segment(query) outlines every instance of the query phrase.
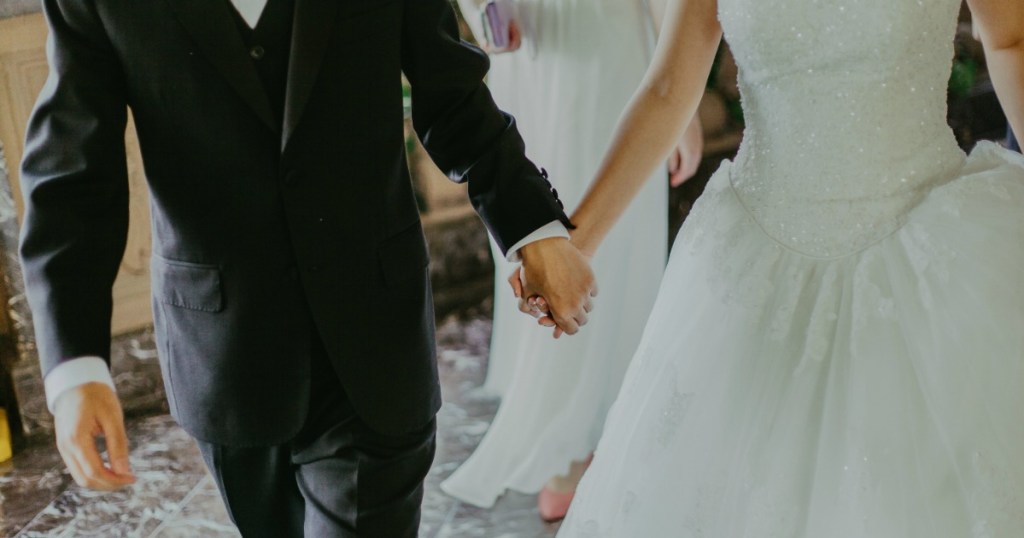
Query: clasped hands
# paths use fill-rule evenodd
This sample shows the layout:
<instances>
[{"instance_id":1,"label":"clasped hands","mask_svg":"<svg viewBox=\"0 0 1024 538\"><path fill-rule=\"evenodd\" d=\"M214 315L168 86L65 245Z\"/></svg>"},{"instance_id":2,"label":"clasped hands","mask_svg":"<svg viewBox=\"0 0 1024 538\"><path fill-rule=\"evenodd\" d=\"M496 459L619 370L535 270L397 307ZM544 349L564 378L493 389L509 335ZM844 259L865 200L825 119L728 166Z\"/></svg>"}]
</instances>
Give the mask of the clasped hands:
<instances>
[{"instance_id":1,"label":"clasped hands","mask_svg":"<svg viewBox=\"0 0 1024 538\"><path fill-rule=\"evenodd\" d=\"M593 309L593 300L598 294L597 284L589 263L589 258L566 238L552 238L531 243L520 250L522 263L509 278L509 282L518 300L520 311L537 318L540 325L553 329L553 337L558 338L563 334L574 335L587 323L589 314Z\"/></svg>"}]
</instances>

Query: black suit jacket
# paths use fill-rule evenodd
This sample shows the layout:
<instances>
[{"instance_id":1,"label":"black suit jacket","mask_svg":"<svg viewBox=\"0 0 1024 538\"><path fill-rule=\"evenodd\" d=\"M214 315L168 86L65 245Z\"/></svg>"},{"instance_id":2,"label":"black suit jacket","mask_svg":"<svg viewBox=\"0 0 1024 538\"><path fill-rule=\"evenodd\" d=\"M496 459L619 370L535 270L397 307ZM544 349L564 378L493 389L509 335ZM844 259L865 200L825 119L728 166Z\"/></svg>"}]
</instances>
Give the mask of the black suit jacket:
<instances>
[{"instance_id":1,"label":"black suit jacket","mask_svg":"<svg viewBox=\"0 0 1024 538\"><path fill-rule=\"evenodd\" d=\"M318 333L357 412L370 426L385 432L404 432L427 424L439 406L428 257L404 154L402 74L412 83L414 127L434 161L456 181L468 180L471 200L499 244L506 249L551 220L567 221L545 178L524 156L524 146L511 118L497 109L482 81L489 65L485 54L459 41L455 16L447 0L297 0L284 119L278 122L224 0L43 0L51 31L49 50L51 73L31 119L22 177L26 206L21 252L44 373L67 359L88 355L109 356L111 289L125 247L128 207L124 135L127 107L133 112L152 196L153 243L152 278L157 338L172 410L185 429L200 439L232 445L274 444L288 440L302 425L308 401L310 342Z\"/></svg>"}]
</instances>

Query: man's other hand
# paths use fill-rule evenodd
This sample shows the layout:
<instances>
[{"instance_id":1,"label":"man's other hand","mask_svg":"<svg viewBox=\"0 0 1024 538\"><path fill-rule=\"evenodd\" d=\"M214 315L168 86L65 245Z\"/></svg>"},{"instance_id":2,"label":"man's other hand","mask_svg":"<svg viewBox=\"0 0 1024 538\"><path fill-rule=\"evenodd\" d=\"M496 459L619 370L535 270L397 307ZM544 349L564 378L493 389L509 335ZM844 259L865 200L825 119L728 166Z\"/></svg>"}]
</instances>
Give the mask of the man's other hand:
<instances>
[{"instance_id":1,"label":"man's other hand","mask_svg":"<svg viewBox=\"0 0 1024 538\"><path fill-rule=\"evenodd\" d=\"M102 491L114 491L136 482L129 465L128 444L121 405L114 391L107 385L100 383L88 383L71 389L60 395L54 404L54 411L57 447L64 461L76 482L86 488ZM107 462L103 459L98 444L100 436L106 441Z\"/></svg>"}]
</instances>

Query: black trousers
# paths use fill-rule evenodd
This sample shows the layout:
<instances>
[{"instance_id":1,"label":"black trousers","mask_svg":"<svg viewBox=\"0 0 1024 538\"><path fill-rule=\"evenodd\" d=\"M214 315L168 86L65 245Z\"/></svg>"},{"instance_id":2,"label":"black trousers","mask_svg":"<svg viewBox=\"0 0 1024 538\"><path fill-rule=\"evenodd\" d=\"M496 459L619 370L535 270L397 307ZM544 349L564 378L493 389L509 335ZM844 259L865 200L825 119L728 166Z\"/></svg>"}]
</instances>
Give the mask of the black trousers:
<instances>
[{"instance_id":1,"label":"black trousers","mask_svg":"<svg viewBox=\"0 0 1024 538\"><path fill-rule=\"evenodd\" d=\"M399 538L417 537L424 480L434 459L436 422L432 422L421 430L400 436L383 435L372 430L356 416L322 349L319 345L314 357L310 412L301 432L286 445L250 448L232 447L197 441L204 459L214 477L232 519L244 538L352 538L356 537Z\"/></svg>"}]
</instances>

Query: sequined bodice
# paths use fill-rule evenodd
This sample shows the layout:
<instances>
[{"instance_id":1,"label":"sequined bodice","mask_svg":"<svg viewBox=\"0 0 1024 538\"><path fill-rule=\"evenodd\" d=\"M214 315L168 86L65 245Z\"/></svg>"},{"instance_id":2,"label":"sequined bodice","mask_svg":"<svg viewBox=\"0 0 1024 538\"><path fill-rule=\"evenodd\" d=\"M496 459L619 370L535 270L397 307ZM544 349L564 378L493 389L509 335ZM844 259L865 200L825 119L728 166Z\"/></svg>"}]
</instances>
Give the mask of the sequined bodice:
<instances>
[{"instance_id":1,"label":"sequined bodice","mask_svg":"<svg viewBox=\"0 0 1024 538\"><path fill-rule=\"evenodd\" d=\"M936 185L958 174L965 158L946 123L947 88L960 0L719 0L719 16L740 70L740 84L747 127L744 140L732 170L732 183L739 197L767 234L790 248L815 257L835 257L858 251L898 229L904 216Z\"/></svg>"}]
</instances>

